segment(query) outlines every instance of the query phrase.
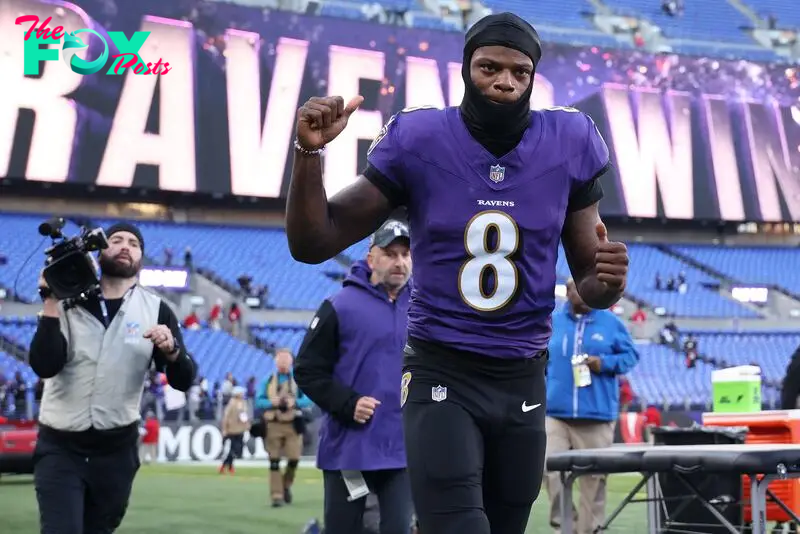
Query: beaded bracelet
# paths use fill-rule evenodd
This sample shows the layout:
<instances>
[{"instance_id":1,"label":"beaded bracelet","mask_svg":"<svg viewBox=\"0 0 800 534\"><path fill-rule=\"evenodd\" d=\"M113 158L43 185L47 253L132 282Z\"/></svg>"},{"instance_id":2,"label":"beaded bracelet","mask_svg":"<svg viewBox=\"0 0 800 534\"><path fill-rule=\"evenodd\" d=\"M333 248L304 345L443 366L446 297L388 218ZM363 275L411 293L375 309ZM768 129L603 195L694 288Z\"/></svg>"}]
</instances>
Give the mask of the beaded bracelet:
<instances>
[{"instance_id":1,"label":"beaded bracelet","mask_svg":"<svg viewBox=\"0 0 800 534\"><path fill-rule=\"evenodd\" d=\"M294 146L295 150L305 156L312 156L319 155L323 152L325 148L324 146L318 149L314 150L309 150L305 148L300 144L298 139L294 139Z\"/></svg>"}]
</instances>

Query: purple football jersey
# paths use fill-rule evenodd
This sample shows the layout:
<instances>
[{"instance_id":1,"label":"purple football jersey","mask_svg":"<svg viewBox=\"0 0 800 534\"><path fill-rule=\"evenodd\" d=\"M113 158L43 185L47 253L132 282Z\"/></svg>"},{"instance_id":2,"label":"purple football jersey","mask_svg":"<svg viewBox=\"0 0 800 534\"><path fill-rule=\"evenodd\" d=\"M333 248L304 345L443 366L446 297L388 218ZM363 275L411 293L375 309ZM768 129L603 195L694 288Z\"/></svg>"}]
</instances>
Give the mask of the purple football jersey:
<instances>
[{"instance_id":1,"label":"purple football jersey","mask_svg":"<svg viewBox=\"0 0 800 534\"><path fill-rule=\"evenodd\" d=\"M470 136L457 108L402 111L391 118L371 147L367 159L404 198L408 208L414 273L414 285L409 315L408 335L454 348L501 358L529 358L547 346L551 332L550 316L555 302L556 263L559 243L570 194L593 179L609 162L608 148L590 117L576 110L563 108L532 112L532 122L516 149L498 159Z\"/></svg>"}]
</instances>

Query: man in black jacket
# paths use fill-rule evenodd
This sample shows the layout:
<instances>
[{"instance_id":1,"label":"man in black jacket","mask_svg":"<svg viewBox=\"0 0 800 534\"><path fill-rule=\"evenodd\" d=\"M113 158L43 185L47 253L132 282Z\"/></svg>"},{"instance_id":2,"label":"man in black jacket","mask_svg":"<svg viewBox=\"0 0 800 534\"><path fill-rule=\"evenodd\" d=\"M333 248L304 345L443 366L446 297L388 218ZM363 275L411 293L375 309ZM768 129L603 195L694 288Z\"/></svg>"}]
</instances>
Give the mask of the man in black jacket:
<instances>
[{"instance_id":1,"label":"man in black jacket","mask_svg":"<svg viewBox=\"0 0 800 534\"><path fill-rule=\"evenodd\" d=\"M184 348L179 323L173 312L156 294L136 284L143 256L144 240L138 228L121 222L106 230L109 245L99 256L101 297L93 297L68 307L57 300L42 278L39 285L44 304L37 329L30 347L30 366L45 382L39 417L39 434L34 459L34 479L40 514L40 534L111 534L119 526L126 512L134 477L139 467L137 446L141 396L146 372L152 367L166 373L170 386L181 391L188 391L196 374L195 364Z\"/></svg>"}]
</instances>

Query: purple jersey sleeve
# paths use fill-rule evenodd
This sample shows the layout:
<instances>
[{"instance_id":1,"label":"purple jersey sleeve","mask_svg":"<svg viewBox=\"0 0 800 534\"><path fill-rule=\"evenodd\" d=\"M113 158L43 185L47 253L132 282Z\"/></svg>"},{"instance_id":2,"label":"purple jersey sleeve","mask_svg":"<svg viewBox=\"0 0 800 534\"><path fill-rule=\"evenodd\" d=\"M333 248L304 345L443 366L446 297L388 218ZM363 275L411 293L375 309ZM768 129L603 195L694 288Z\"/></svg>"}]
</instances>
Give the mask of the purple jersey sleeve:
<instances>
[{"instance_id":1,"label":"purple jersey sleeve","mask_svg":"<svg viewBox=\"0 0 800 534\"><path fill-rule=\"evenodd\" d=\"M608 149L600 133L592 120L589 116L582 114L584 124L588 125L588 130L582 130L586 138L583 144L584 150L580 160L580 166L573 171L573 179L569 196L568 213L584 209L600 201L604 194L600 178L610 166Z\"/></svg>"},{"instance_id":2,"label":"purple jersey sleeve","mask_svg":"<svg viewBox=\"0 0 800 534\"><path fill-rule=\"evenodd\" d=\"M400 134L400 114L396 114L389 119L371 145L367 154L368 167L363 173L395 206L404 205L407 198L407 186L403 163L403 157L404 151L401 145Z\"/></svg>"},{"instance_id":3,"label":"purple jersey sleeve","mask_svg":"<svg viewBox=\"0 0 800 534\"><path fill-rule=\"evenodd\" d=\"M599 177L606 170L609 165L609 150L603 138L592 119L587 115L583 114L587 124L587 130L585 144L585 151L583 155L582 163L575 186L579 187L587 182Z\"/></svg>"}]
</instances>

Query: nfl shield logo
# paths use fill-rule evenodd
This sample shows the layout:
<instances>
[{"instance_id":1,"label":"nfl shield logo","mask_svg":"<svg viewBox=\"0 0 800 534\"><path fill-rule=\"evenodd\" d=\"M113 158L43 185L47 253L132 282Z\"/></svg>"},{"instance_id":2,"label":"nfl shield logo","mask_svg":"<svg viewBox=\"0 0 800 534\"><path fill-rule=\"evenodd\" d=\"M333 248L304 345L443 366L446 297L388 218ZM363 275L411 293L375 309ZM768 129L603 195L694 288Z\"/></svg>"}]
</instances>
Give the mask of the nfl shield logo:
<instances>
[{"instance_id":1,"label":"nfl shield logo","mask_svg":"<svg viewBox=\"0 0 800 534\"><path fill-rule=\"evenodd\" d=\"M505 168L499 165L490 166L490 172L489 177L493 182L498 183L504 180L504 176Z\"/></svg>"},{"instance_id":2,"label":"nfl shield logo","mask_svg":"<svg viewBox=\"0 0 800 534\"><path fill-rule=\"evenodd\" d=\"M432 387L432 400L436 402L441 402L447 398L447 388L440 385L438 386Z\"/></svg>"}]
</instances>

